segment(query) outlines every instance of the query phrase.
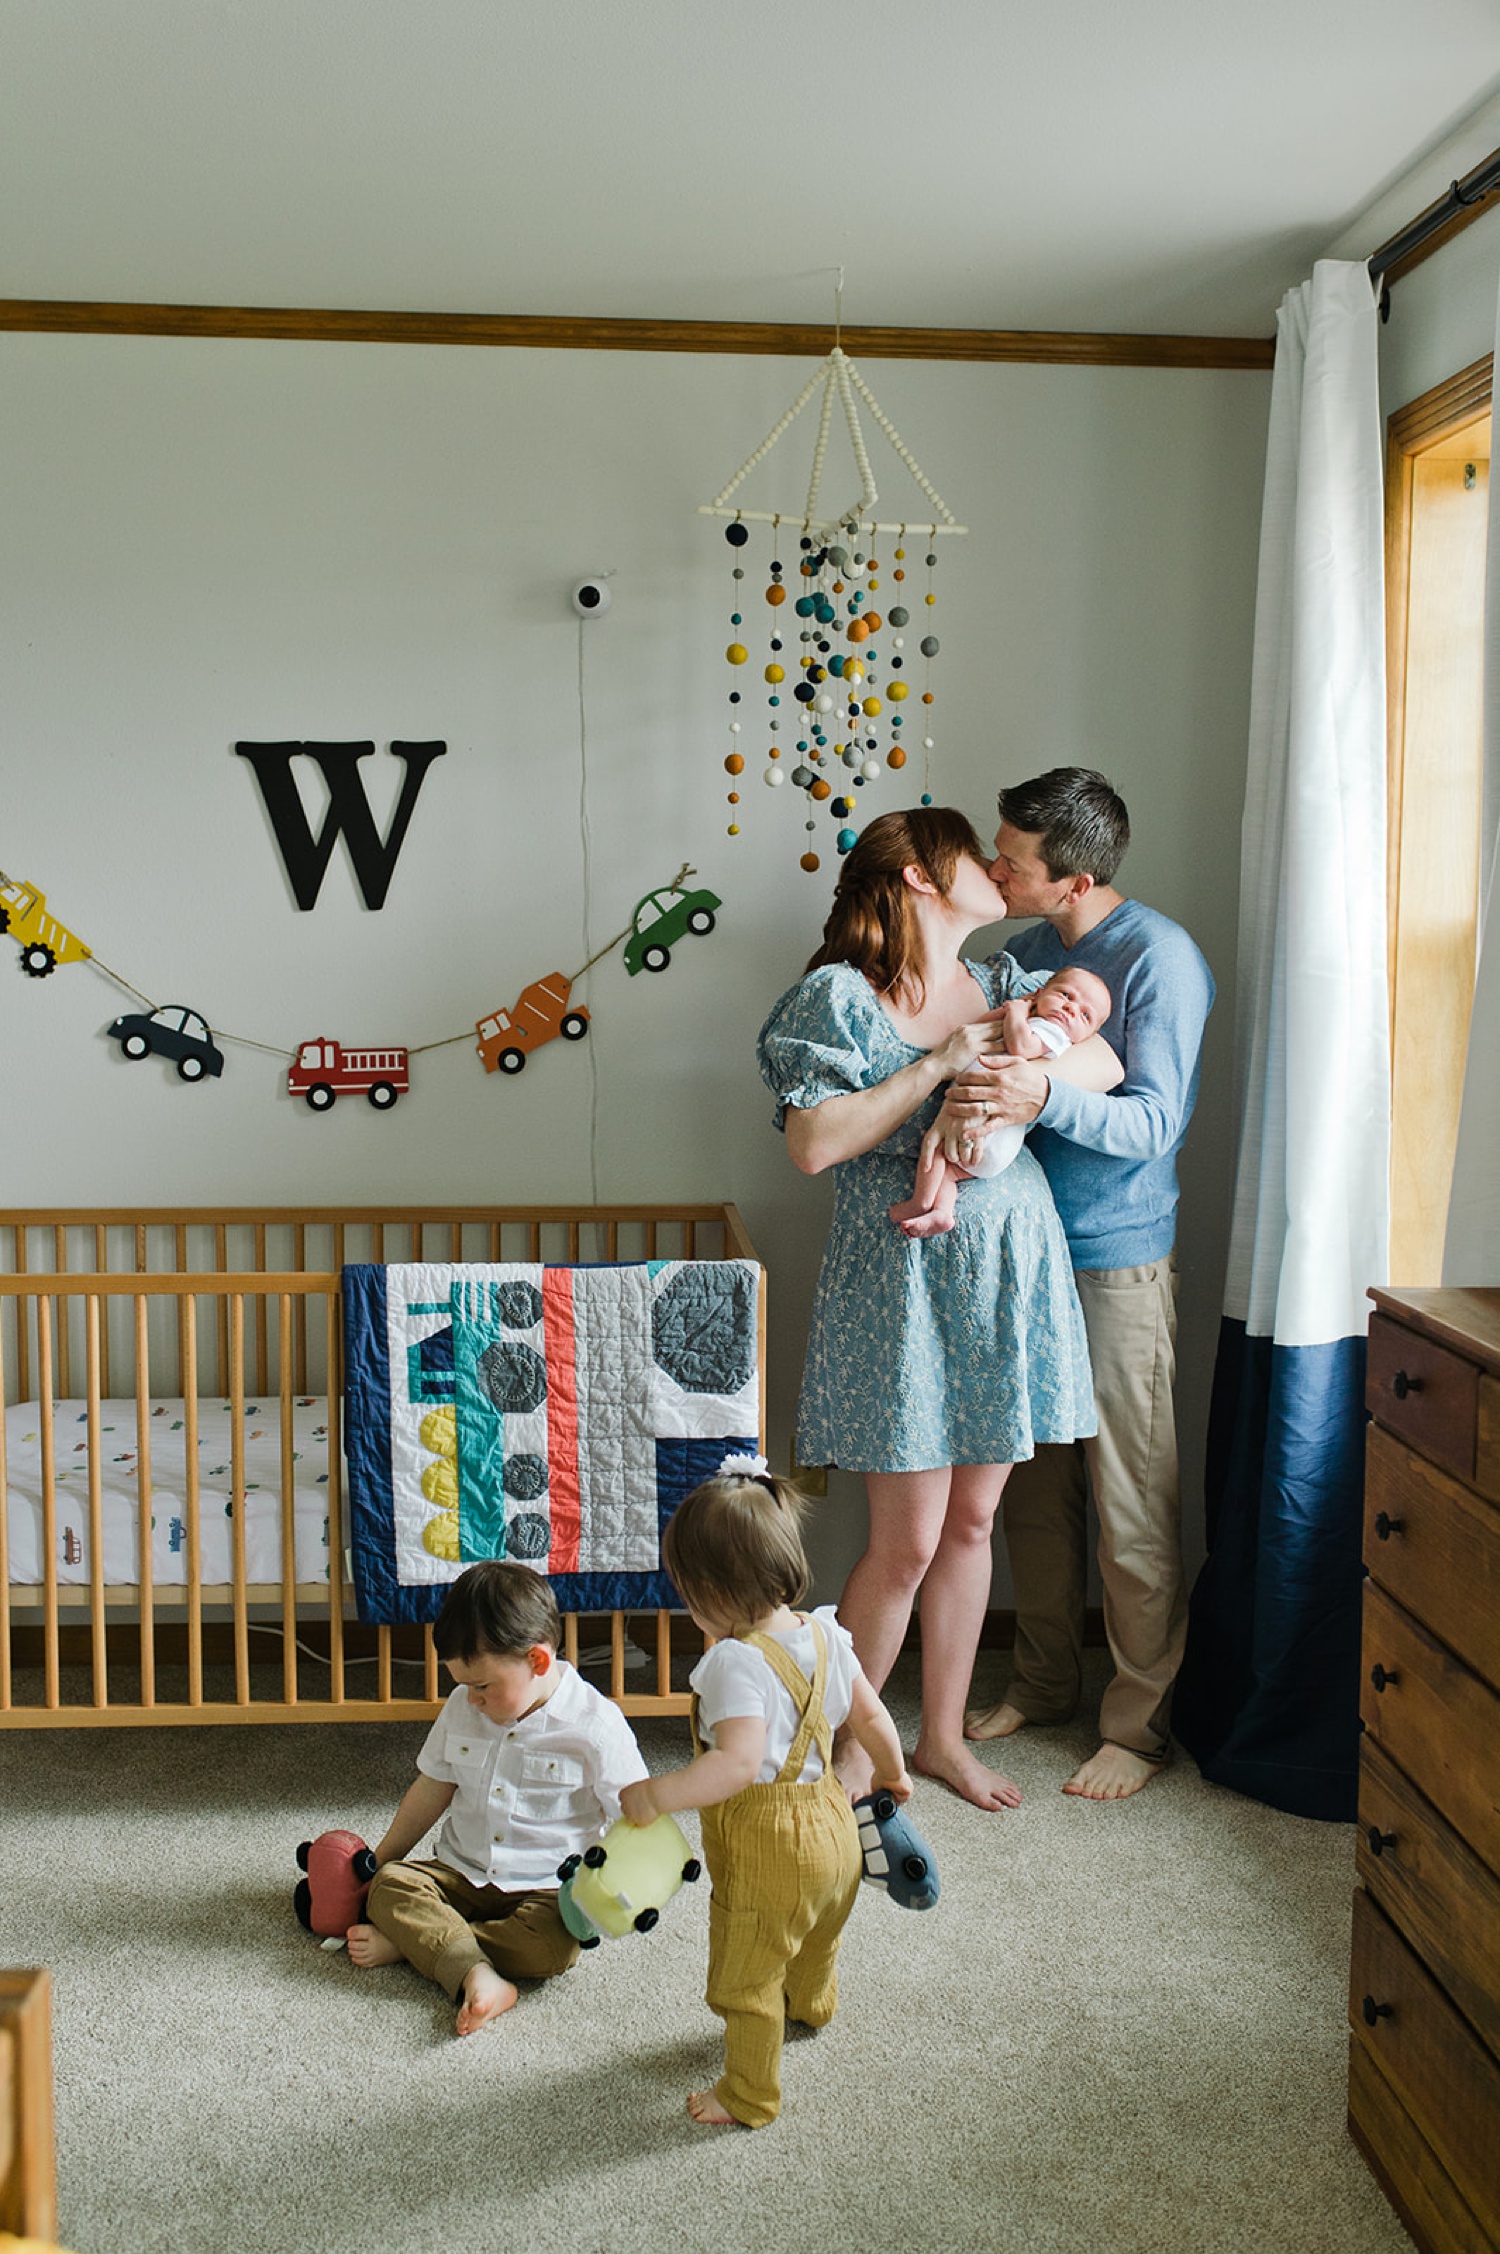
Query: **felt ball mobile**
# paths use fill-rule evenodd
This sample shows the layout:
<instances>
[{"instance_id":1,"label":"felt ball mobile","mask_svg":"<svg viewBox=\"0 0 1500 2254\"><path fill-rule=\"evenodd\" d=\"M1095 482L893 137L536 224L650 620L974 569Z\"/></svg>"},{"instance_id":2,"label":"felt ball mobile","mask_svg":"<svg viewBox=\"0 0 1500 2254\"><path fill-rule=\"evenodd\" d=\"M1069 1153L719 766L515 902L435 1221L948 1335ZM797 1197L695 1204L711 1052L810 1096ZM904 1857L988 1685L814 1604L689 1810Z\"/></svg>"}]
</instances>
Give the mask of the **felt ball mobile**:
<instances>
[{"instance_id":1,"label":"felt ball mobile","mask_svg":"<svg viewBox=\"0 0 1500 2254\"><path fill-rule=\"evenodd\" d=\"M773 551L766 567L767 660L760 670L766 693L764 784L774 792L789 782L803 796L806 843L800 865L811 874L821 866L815 843L820 813L835 824L834 846L840 855L853 848L859 792L908 763L907 706L913 699L908 635L912 614L906 588L908 525L877 520L878 496L856 404L857 391L929 504L930 521L912 528L926 562L921 624L931 629L938 536L965 534L910 452L853 363L836 344L796 399L720 494L699 513L729 518L724 534L731 553L729 748L724 757L731 837L741 834L743 785L756 748L746 701L754 675L745 589L762 576L748 568L752 525L770 524ZM821 389L821 407L806 503L800 515L733 508L729 498L776 444L807 402ZM862 490L854 505L832 517L819 516L821 486L835 398L841 403ZM934 748L932 664L940 638L930 630L919 634L923 803L931 804L930 763ZM892 583L896 598L881 612L880 535L894 536ZM798 530L797 572L790 585L782 551L784 526Z\"/></svg>"}]
</instances>

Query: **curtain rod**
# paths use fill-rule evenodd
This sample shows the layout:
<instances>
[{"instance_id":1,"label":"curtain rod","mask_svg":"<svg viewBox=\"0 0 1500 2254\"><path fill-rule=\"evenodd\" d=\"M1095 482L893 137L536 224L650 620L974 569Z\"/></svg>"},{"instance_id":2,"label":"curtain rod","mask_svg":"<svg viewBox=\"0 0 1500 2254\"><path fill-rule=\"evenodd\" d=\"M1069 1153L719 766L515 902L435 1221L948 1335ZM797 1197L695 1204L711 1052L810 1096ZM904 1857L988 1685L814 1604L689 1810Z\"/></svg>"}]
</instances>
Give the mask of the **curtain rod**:
<instances>
[{"instance_id":1,"label":"curtain rod","mask_svg":"<svg viewBox=\"0 0 1500 2254\"><path fill-rule=\"evenodd\" d=\"M1454 222L1467 225L1470 217L1477 216L1476 208L1500 185L1500 151L1496 151L1462 178L1452 182L1447 193L1400 232L1381 245L1366 263L1373 284L1386 280L1382 293L1382 318L1388 314L1390 278L1400 278L1397 271L1441 231L1452 228Z\"/></svg>"}]
</instances>

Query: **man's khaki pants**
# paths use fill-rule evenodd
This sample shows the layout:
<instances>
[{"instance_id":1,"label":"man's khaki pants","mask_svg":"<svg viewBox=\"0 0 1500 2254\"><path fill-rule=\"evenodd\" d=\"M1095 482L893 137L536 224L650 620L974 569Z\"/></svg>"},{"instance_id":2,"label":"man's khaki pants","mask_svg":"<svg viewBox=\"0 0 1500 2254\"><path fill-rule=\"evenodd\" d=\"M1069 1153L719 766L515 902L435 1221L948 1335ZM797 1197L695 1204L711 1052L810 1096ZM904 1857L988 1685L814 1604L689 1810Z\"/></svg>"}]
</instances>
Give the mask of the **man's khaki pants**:
<instances>
[{"instance_id":1,"label":"man's khaki pants","mask_svg":"<svg viewBox=\"0 0 1500 2254\"><path fill-rule=\"evenodd\" d=\"M1172 1687L1181 1662L1187 1615L1180 1551L1180 1508L1173 1398L1176 1322L1176 1266L1170 1255L1158 1262L1127 1269L1074 1271L1088 1335L1099 1426L1098 1437L1066 1446L1041 1446L1032 1462L1017 1465L1004 1489L1003 1518L1016 1598L1017 1624L1013 1679L1006 1698L1034 1724L1068 1720L1080 1693L1086 1578L1086 1502L1091 1486L1098 1518L1105 1628L1116 1671L1101 1701L1101 1737L1154 1759L1167 1749Z\"/></svg>"}]
</instances>

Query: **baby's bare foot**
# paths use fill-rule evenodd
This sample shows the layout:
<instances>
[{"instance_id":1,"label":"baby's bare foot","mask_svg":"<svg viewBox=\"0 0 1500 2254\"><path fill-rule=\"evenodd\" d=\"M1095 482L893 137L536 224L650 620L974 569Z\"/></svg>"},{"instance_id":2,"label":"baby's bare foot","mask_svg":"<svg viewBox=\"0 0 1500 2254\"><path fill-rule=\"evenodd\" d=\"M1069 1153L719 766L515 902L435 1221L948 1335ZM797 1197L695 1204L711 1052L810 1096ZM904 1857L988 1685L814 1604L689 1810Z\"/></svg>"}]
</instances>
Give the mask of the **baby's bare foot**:
<instances>
[{"instance_id":1,"label":"baby's bare foot","mask_svg":"<svg viewBox=\"0 0 1500 2254\"><path fill-rule=\"evenodd\" d=\"M965 1714L964 1736L971 1741L986 1741L1013 1735L1025 1725L1027 1717L1007 1701L1002 1702L986 1710L973 1710Z\"/></svg>"},{"instance_id":2,"label":"baby's bare foot","mask_svg":"<svg viewBox=\"0 0 1500 2254\"><path fill-rule=\"evenodd\" d=\"M1002 1773L988 1768L962 1746L925 1748L920 1740L912 1758L911 1766L923 1774L945 1783L958 1795L980 1808L989 1811L1020 1806L1022 1798L1020 1788Z\"/></svg>"},{"instance_id":3,"label":"baby's bare foot","mask_svg":"<svg viewBox=\"0 0 1500 2254\"><path fill-rule=\"evenodd\" d=\"M1132 1796L1157 1775L1164 1764L1159 1761L1152 1761L1126 1748L1105 1740L1097 1753L1084 1763L1061 1788L1065 1793L1094 1800L1117 1800Z\"/></svg>"},{"instance_id":4,"label":"baby's bare foot","mask_svg":"<svg viewBox=\"0 0 1500 2254\"><path fill-rule=\"evenodd\" d=\"M687 2098L687 2110L692 2119L702 2125L721 2126L743 2126L719 2102L713 2090L692 2091Z\"/></svg>"},{"instance_id":5,"label":"baby's bare foot","mask_svg":"<svg viewBox=\"0 0 1500 2254\"><path fill-rule=\"evenodd\" d=\"M402 1953L379 1929L368 1923L358 1923L348 1929L346 1939L349 1958L357 1965L368 1968L402 1961Z\"/></svg>"},{"instance_id":6,"label":"baby's bare foot","mask_svg":"<svg viewBox=\"0 0 1500 2254\"><path fill-rule=\"evenodd\" d=\"M466 1977L461 1991L455 2031L461 2037L474 2033L514 2006L520 1993L514 1984L500 1975L486 1962L473 1967Z\"/></svg>"}]
</instances>

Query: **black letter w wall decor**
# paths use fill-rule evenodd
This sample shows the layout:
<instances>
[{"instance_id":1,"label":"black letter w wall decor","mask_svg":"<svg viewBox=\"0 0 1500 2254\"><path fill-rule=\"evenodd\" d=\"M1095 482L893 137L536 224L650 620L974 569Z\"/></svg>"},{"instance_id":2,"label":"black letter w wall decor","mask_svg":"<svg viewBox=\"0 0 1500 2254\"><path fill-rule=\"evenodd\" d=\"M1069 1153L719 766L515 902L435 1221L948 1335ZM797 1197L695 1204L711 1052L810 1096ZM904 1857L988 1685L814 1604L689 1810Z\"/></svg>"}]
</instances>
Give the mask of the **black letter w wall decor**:
<instances>
[{"instance_id":1,"label":"black letter w wall decor","mask_svg":"<svg viewBox=\"0 0 1500 2254\"><path fill-rule=\"evenodd\" d=\"M337 838L341 829L368 909L382 908L425 774L434 761L445 754L446 744L439 742L390 744L391 753L405 763L405 777L386 840L381 840L364 793L358 762L374 753L374 743L237 743L233 749L253 766L299 909L312 909ZM321 768L329 790L329 805L320 835L314 839L291 769L291 759L300 755L314 759Z\"/></svg>"}]
</instances>

